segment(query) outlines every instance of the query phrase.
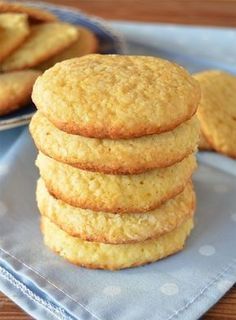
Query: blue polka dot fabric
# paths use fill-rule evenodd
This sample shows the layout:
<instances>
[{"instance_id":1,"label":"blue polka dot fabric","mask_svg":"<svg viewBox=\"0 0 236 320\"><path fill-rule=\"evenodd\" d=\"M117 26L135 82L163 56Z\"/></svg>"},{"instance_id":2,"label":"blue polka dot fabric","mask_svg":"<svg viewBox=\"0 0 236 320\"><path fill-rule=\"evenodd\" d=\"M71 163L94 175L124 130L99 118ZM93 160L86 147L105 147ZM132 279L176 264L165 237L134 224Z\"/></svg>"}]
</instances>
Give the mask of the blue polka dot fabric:
<instances>
[{"instance_id":1,"label":"blue polka dot fabric","mask_svg":"<svg viewBox=\"0 0 236 320\"><path fill-rule=\"evenodd\" d=\"M206 152L198 155L199 167L193 179L198 199L195 226L184 251L158 262L142 267L114 272L83 269L70 264L51 252L44 246L40 232L39 215L35 200L35 186L38 172L34 164L36 153L27 127L0 132L0 289L36 319L123 320L185 320L198 319L232 287L236 280L236 161L218 154ZM232 41L236 33L234 29L213 29L151 24L139 24L114 22L112 26L124 34L128 42L127 50L131 53L157 55L179 62L193 72L207 68L219 68L233 72L235 64L236 41ZM227 48L227 56L222 55L221 48ZM212 46L219 48L218 53L211 51Z\"/></svg>"}]
</instances>

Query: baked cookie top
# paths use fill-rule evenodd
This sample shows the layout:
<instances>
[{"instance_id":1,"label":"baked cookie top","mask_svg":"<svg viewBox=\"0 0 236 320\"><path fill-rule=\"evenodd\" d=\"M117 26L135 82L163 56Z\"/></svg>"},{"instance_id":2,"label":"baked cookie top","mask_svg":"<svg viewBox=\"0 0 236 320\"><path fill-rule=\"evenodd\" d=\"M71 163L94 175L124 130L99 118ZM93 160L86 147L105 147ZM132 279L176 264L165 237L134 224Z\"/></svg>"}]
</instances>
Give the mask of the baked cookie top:
<instances>
[{"instance_id":1,"label":"baked cookie top","mask_svg":"<svg viewBox=\"0 0 236 320\"><path fill-rule=\"evenodd\" d=\"M57 127L66 132L92 137L107 138L122 138L139 137L144 135L158 133L171 130L191 117L196 111L200 96L199 85L184 68L165 60L153 57L140 56L106 55L93 54L61 62L45 72L37 81L34 87L32 98L38 109L42 111Z\"/></svg>"},{"instance_id":2,"label":"baked cookie top","mask_svg":"<svg viewBox=\"0 0 236 320\"><path fill-rule=\"evenodd\" d=\"M200 121L202 131L207 140L214 149L229 156L236 158L236 77L225 72L214 70L200 72L194 76L199 81L201 88L202 96L198 111L198 117Z\"/></svg>"}]
</instances>

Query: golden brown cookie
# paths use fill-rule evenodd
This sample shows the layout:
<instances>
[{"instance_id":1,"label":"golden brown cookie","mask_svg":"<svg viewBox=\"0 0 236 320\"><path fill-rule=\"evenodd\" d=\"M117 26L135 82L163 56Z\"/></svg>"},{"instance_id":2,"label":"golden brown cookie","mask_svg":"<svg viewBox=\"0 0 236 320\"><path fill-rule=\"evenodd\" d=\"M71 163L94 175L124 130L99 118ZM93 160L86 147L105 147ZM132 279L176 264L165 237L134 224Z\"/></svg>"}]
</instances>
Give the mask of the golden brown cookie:
<instances>
[{"instance_id":1,"label":"golden brown cookie","mask_svg":"<svg viewBox=\"0 0 236 320\"><path fill-rule=\"evenodd\" d=\"M0 14L0 26L1 30L0 37L0 62L6 58L7 57L22 44L29 35L30 33L30 28L29 28L27 16L24 14L12 14L8 13L10 14Z\"/></svg>"},{"instance_id":2,"label":"golden brown cookie","mask_svg":"<svg viewBox=\"0 0 236 320\"><path fill-rule=\"evenodd\" d=\"M185 157L196 150L199 137L199 124L196 117L180 125L172 131L154 135L150 135L139 138L129 139L116 139L118 140L90 138L66 133L58 129L38 111L31 120L30 131L38 149L47 155L61 162L67 163L78 168L105 173L120 174L130 174L143 172L155 168L166 167L180 161Z\"/></svg>"},{"instance_id":3,"label":"golden brown cookie","mask_svg":"<svg viewBox=\"0 0 236 320\"><path fill-rule=\"evenodd\" d=\"M174 230L158 238L132 244L116 244L116 245L93 242L89 242L69 235L54 224L46 217L42 217L41 223L41 227L44 237L44 241L47 246L64 258L77 265L89 268L114 270L138 266L148 263L156 261L179 251L183 249L186 240L193 226L193 219L191 218L187 219L183 224Z\"/></svg>"},{"instance_id":4,"label":"golden brown cookie","mask_svg":"<svg viewBox=\"0 0 236 320\"><path fill-rule=\"evenodd\" d=\"M46 70L54 65L55 63L60 62L64 60L89 54L97 52L99 46L98 41L94 33L87 28L80 26L79 28L78 26L79 33L79 37L76 42L71 45L71 46L48 60L39 65L37 68L43 71Z\"/></svg>"},{"instance_id":5,"label":"golden brown cookie","mask_svg":"<svg viewBox=\"0 0 236 320\"><path fill-rule=\"evenodd\" d=\"M35 8L30 6L25 6L20 3L16 2L10 2L0 1L0 13L22 13L27 15L32 22L49 22L56 21L57 17L51 13L48 12L42 9Z\"/></svg>"},{"instance_id":6,"label":"golden brown cookie","mask_svg":"<svg viewBox=\"0 0 236 320\"><path fill-rule=\"evenodd\" d=\"M183 122L191 118L196 111L200 96L199 85L184 68L165 60L153 57L141 56L109 55L102 55L94 54L61 62L45 72L37 81L33 90L32 98L38 109L60 129L69 133L78 134L90 137L107 138L115 139L137 137L171 130Z\"/></svg>"},{"instance_id":7,"label":"golden brown cookie","mask_svg":"<svg viewBox=\"0 0 236 320\"><path fill-rule=\"evenodd\" d=\"M198 117L200 121L202 131L207 140L213 148L219 152L227 155L236 158L236 77L225 72L214 70L200 72L194 76L199 81L201 88L202 96L198 111Z\"/></svg>"},{"instance_id":8,"label":"golden brown cookie","mask_svg":"<svg viewBox=\"0 0 236 320\"><path fill-rule=\"evenodd\" d=\"M69 24L64 23L60 22L55 22L53 23L47 23L35 25L31 26L31 35L25 42L22 46L6 59L2 62L1 69L4 71L20 70L36 66L40 63L55 55L76 41L79 35L77 28Z\"/></svg>"},{"instance_id":9,"label":"golden brown cookie","mask_svg":"<svg viewBox=\"0 0 236 320\"><path fill-rule=\"evenodd\" d=\"M165 201L173 197L182 191L187 183L196 167L196 162L194 153L173 166L165 168L151 170L141 174L131 175L111 175L87 171L75 168L69 165L61 163L44 155L40 152L35 164L39 167L40 173L50 193L67 203L81 208L90 209L95 211L118 212L122 213L127 212L145 212L158 207Z\"/></svg>"},{"instance_id":10,"label":"golden brown cookie","mask_svg":"<svg viewBox=\"0 0 236 320\"><path fill-rule=\"evenodd\" d=\"M193 215L196 201L195 196L191 182L187 184L183 192L166 202L160 207L152 211L145 213L129 213L120 215L106 212L95 212L91 210L86 210L71 206L60 200L55 198L48 192L42 179L38 180L36 195L39 209L42 215L47 217L67 233L72 236L76 236L82 239L89 241L115 244L140 242L149 239L158 237L173 230L179 226L187 219Z\"/></svg>"},{"instance_id":11,"label":"golden brown cookie","mask_svg":"<svg viewBox=\"0 0 236 320\"><path fill-rule=\"evenodd\" d=\"M35 70L29 70L25 71L15 72L10 73L0 74L0 116L7 114L26 105L30 101L32 89L34 83L36 79L40 74L40 72Z\"/></svg>"}]
</instances>

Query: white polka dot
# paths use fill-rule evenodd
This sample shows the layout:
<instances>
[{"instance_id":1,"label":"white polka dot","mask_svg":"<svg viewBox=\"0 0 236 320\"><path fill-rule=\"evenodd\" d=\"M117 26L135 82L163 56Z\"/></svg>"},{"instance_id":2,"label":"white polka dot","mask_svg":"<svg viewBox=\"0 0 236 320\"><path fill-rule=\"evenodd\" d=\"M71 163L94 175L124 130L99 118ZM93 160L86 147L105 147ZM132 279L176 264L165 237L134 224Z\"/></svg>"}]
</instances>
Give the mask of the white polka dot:
<instances>
[{"instance_id":1,"label":"white polka dot","mask_svg":"<svg viewBox=\"0 0 236 320\"><path fill-rule=\"evenodd\" d=\"M228 191L228 187L226 185L222 184L216 184L218 185L214 185L214 191L217 193L226 193Z\"/></svg>"},{"instance_id":2,"label":"white polka dot","mask_svg":"<svg viewBox=\"0 0 236 320\"><path fill-rule=\"evenodd\" d=\"M203 245L205 246L201 246L199 249L199 253L204 256L209 256L214 255L216 250L215 249L212 245Z\"/></svg>"},{"instance_id":3,"label":"white polka dot","mask_svg":"<svg viewBox=\"0 0 236 320\"><path fill-rule=\"evenodd\" d=\"M179 290L178 286L174 283L167 283L165 284L160 287L160 291L164 294L169 296L178 294Z\"/></svg>"},{"instance_id":4,"label":"white polka dot","mask_svg":"<svg viewBox=\"0 0 236 320\"><path fill-rule=\"evenodd\" d=\"M7 211L7 209L6 205L2 202L0 200L0 217L5 215Z\"/></svg>"},{"instance_id":5,"label":"white polka dot","mask_svg":"<svg viewBox=\"0 0 236 320\"><path fill-rule=\"evenodd\" d=\"M8 173L9 169L7 165L0 164L0 177L2 175L6 175Z\"/></svg>"},{"instance_id":6,"label":"white polka dot","mask_svg":"<svg viewBox=\"0 0 236 320\"><path fill-rule=\"evenodd\" d=\"M121 288L117 286L108 286L104 288L103 293L108 296L111 296L112 297L120 294L121 292Z\"/></svg>"},{"instance_id":7,"label":"white polka dot","mask_svg":"<svg viewBox=\"0 0 236 320\"><path fill-rule=\"evenodd\" d=\"M236 222L236 213L232 213L231 216L231 220L235 222Z\"/></svg>"},{"instance_id":8,"label":"white polka dot","mask_svg":"<svg viewBox=\"0 0 236 320\"><path fill-rule=\"evenodd\" d=\"M232 281L226 280L220 280L217 285L218 290L223 293L224 293L231 288L234 284Z\"/></svg>"}]
</instances>

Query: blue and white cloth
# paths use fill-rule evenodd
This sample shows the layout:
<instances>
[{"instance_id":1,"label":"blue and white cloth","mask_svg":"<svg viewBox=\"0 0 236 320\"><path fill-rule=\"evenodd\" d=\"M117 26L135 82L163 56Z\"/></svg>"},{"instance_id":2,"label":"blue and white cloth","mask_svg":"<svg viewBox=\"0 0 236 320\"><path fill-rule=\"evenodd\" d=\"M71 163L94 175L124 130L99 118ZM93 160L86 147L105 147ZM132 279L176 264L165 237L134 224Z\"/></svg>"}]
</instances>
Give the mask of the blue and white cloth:
<instances>
[{"instance_id":1,"label":"blue and white cloth","mask_svg":"<svg viewBox=\"0 0 236 320\"><path fill-rule=\"evenodd\" d=\"M236 161L217 154L204 153L199 156L199 168L194 177L194 184L196 189L198 200L195 228L188 241L184 251L161 261L142 267L114 272L83 269L70 264L47 249L43 244L39 223L39 216L35 200L35 186L38 173L34 165L36 152L26 127L0 132L0 289L36 319L123 320L190 320L197 319L222 297L234 284L236 279ZM150 24L137 24L114 22L114 27L124 33L128 40L128 52L163 56L181 63L192 71L216 67L234 72L236 52L236 31L232 29L213 29Z\"/></svg>"}]
</instances>

